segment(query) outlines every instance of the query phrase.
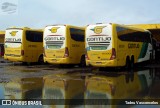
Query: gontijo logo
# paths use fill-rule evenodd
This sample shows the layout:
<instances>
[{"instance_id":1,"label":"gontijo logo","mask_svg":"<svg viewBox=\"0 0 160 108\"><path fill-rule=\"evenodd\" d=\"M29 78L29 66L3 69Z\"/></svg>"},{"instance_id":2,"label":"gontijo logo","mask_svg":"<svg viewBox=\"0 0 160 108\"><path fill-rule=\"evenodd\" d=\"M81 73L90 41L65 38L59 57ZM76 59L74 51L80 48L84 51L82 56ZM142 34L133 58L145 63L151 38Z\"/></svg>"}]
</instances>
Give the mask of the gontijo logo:
<instances>
[{"instance_id":1,"label":"gontijo logo","mask_svg":"<svg viewBox=\"0 0 160 108\"><path fill-rule=\"evenodd\" d=\"M60 27L51 27L53 28L49 29L51 32L52 33L56 33L57 31Z\"/></svg>"},{"instance_id":2,"label":"gontijo logo","mask_svg":"<svg viewBox=\"0 0 160 108\"><path fill-rule=\"evenodd\" d=\"M102 33L104 27L105 28L107 26L97 26L93 29L89 29L95 32L94 33L98 34Z\"/></svg>"},{"instance_id":3,"label":"gontijo logo","mask_svg":"<svg viewBox=\"0 0 160 108\"><path fill-rule=\"evenodd\" d=\"M18 31L14 31L10 32L11 36L16 36L16 35Z\"/></svg>"}]
</instances>

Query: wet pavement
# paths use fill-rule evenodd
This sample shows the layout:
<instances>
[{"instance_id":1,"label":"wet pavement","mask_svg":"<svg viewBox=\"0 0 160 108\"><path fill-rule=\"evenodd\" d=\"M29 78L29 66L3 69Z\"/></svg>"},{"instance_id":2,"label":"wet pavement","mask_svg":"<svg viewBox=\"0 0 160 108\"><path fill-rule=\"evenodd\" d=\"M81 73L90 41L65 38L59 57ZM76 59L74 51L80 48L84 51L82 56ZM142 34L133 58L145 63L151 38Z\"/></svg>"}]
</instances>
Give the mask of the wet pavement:
<instances>
[{"instance_id":1,"label":"wet pavement","mask_svg":"<svg viewBox=\"0 0 160 108\"><path fill-rule=\"evenodd\" d=\"M151 108L160 108L160 65L158 64L151 65L138 67L134 70L127 71L123 69L109 69L109 68L101 70L100 72L98 68L87 67L85 68L74 67L70 68L60 68L59 66L47 65L34 65L26 66L19 63L14 63L1 60L4 62L0 62L0 94L1 104L3 99L11 100L12 105L0 105L0 108L23 108L21 107L30 108L140 108L144 107ZM137 104L137 102L143 102L147 102L142 105Z\"/></svg>"}]
</instances>

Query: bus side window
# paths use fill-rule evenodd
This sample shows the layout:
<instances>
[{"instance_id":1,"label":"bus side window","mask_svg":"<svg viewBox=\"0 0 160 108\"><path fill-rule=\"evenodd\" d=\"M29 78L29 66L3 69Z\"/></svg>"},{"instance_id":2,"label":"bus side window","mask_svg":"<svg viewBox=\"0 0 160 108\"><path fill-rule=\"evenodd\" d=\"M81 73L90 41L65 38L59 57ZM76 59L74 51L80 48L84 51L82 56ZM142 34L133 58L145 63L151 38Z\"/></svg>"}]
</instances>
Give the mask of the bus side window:
<instances>
[{"instance_id":1,"label":"bus side window","mask_svg":"<svg viewBox=\"0 0 160 108\"><path fill-rule=\"evenodd\" d=\"M84 42L85 38L84 40L84 30L77 29L73 28L70 28L70 35L73 40L77 41Z\"/></svg>"},{"instance_id":2,"label":"bus side window","mask_svg":"<svg viewBox=\"0 0 160 108\"><path fill-rule=\"evenodd\" d=\"M133 33L122 34L124 35L119 35L118 38L123 41L127 41L136 42L145 42L149 43L147 42L151 43L151 41L150 34L147 32L131 32Z\"/></svg>"},{"instance_id":3,"label":"bus side window","mask_svg":"<svg viewBox=\"0 0 160 108\"><path fill-rule=\"evenodd\" d=\"M43 33L41 32L30 31L26 31L26 40L33 42L43 42Z\"/></svg>"}]
</instances>

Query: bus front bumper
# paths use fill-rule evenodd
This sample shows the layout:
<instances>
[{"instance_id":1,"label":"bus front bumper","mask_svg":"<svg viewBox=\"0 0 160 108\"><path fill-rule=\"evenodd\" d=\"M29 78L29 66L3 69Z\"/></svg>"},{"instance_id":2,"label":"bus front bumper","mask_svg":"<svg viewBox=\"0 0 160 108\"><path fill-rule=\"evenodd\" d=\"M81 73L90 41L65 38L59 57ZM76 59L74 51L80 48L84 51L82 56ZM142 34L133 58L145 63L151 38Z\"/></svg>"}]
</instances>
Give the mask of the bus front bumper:
<instances>
[{"instance_id":1,"label":"bus front bumper","mask_svg":"<svg viewBox=\"0 0 160 108\"><path fill-rule=\"evenodd\" d=\"M117 65L117 61L115 60L110 60L106 61L108 60L104 61L96 61L86 60L86 65L88 66L101 67L116 67Z\"/></svg>"}]
</instances>

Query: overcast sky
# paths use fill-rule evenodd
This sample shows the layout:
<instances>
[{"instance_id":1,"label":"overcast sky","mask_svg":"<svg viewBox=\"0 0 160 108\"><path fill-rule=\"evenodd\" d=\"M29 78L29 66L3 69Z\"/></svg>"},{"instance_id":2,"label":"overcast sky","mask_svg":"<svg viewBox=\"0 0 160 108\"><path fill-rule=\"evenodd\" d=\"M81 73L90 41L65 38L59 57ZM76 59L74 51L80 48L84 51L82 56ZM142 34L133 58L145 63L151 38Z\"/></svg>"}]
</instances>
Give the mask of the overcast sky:
<instances>
[{"instance_id":1,"label":"overcast sky","mask_svg":"<svg viewBox=\"0 0 160 108\"><path fill-rule=\"evenodd\" d=\"M9 27L14 26L20 27L25 26L27 26L33 28L42 28L46 26L46 25L57 24L68 24L80 26L84 26L88 24L98 23L102 22L109 23L109 22L114 23L124 24L153 23L160 23L160 0L106 0L16 0L18 1L17 6L18 12L15 14L10 14L6 15L0 14L0 30L4 30ZM0 9L2 7L0 3Z\"/></svg>"}]
</instances>

